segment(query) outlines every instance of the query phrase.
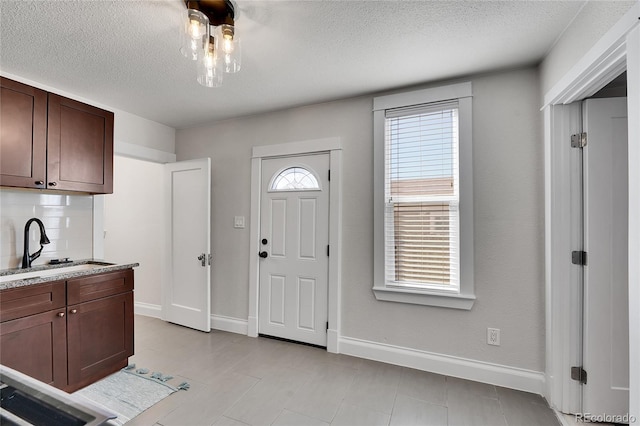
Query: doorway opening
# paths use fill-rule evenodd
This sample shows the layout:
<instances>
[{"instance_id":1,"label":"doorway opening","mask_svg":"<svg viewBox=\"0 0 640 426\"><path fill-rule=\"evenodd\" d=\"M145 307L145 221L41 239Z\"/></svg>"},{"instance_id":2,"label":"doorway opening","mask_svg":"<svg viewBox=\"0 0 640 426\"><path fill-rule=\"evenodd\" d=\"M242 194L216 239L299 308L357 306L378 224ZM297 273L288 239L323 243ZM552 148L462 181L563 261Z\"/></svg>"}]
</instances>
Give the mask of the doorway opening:
<instances>
[{"instance_id":1,"label":"doorway opening","mask_svg":"<svg viewBox=\"0 0 640 426\"><path fill-rule=\"evenodd\" d=\"M579 304L575 295L576 274L571 261L573 231L571 227L572 204L571 199L571 149L566 135L576 133L581 115L572 108L572 103L592 96L626 70L628 115L632 117L628 122L628 218L640 217L640 168L635 166L640 163L640 121L636 119L640 114L640 27L638 19L640 15L640 4L636 4L544 95L543 106L545 150L545 275L546 313L545 364L546 382L545 395L551 406L564 413L581 413L581 384L571 379L571 367L578 366L581 360L576 355L580 349L580 318L576 315ZM640 297L640 265L637 261L640 256L640 224L635 220L628 220L629 360L638 359L640 352L640 312L638 304ZM640 365L629 362L629 417L640 418Z\"/></svg>"}]
</instances>

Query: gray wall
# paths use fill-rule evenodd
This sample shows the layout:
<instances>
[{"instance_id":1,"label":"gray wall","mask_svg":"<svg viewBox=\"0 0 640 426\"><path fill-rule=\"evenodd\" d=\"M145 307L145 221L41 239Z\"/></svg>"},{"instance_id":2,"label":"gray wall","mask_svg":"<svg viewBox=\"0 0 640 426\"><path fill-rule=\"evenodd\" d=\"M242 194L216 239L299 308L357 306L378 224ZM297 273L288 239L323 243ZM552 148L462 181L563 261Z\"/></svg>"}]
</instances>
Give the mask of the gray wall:
<instances>
[{"instance_id":1,"label":"gray wall","mask_svg":"<svg viewBox=\"0 0 640 426\"><path fill-rule=\"evenodd\" d=\"M176 134L176 153L179 161L208 156L212 158L213 191L212 198L212 239L214 259L212 271L212 308L215 315L246 319L248 314L248 229L233 229L233 215L250 216L250 147L338 136L342 139L344 166L342 308L341 335L361 339L539 371L544 371L544 247L543 151L538 72L533 68L473 77L473 113L476 303L471 311L467 311L376 301L371 290L373 272L372 95L214 123L209 126L179 130ZM501 347L487 346L486 327L501 328Z\"/></svg>"},{"instance_id":2,"label":"gray wall","mask_svg":"<svg viewBox=\"0 0 640 426\"><path fill-rule=\"evenodd\" d=\"M543 94L550 90L598 41L607 31L611 29L637 1L588 1L556 43L552 50L547 55L540 66L541 74L541 89Z\"/></svg>"}]
</instances>

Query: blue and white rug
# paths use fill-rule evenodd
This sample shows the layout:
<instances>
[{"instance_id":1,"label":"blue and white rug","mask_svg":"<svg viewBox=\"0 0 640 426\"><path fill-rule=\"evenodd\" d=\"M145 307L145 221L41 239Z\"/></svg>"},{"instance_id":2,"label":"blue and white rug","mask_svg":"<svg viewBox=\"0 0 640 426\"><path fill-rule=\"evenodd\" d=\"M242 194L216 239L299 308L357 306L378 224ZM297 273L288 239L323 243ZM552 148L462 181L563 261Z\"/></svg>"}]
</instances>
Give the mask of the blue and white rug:
<instances>
[{"instance_id":1,"label":"blue and white rug","mask_svg":"<svg viewBox=\"0 0 640 426\"><path fill-rule=\"evenodd\" d=\"M149 374L149 369L135 369L135 365L128 367L82 389L75 392L74 395L79 395L117 415L117 419L110 421L110 425L123 425L147 409L173 393L181 389L185 390L189 388L188 383L182 383L177 387L173 387L165 382L173 377L156 372Z\"/></svg>"}]
</instances>

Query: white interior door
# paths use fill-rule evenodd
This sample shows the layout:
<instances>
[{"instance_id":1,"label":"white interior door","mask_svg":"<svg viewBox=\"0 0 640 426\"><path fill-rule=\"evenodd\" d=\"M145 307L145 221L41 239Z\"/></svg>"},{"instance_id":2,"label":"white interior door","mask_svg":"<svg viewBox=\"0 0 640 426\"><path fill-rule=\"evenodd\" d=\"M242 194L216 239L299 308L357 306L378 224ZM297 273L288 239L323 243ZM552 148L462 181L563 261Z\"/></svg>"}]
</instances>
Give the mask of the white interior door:
<instances>
[{"instance_id":1,"label":"white interior door","mask_svg":"<svg viewBox=\"0 0 640 426\"><path fill-rule=\"evenodd\" d=\"M584 270L584 343L583 364L587 374L587 382L583 389L583 412L614 415L626 415L629 409L629 340L628 299L628 177L627 98L589 99L583 104L583 127L587 134L588 142L583 151L584 159L585 247L587 258Z\"/></svg>"},{"instance_id":2,"label":"white interior door","mask_svg":"<svg viewBox=\"0 0 640 426\"><path fill-rule=\"evenodd\" d=\"M163 318L168 321L206 332L210 331L210 206L211 183L210 158L165 164L166 207L167 217L167 253L165 277L163 289Z\"/></svg>"},{"instance_id":3,"label":"white interior door","mask_svg":"<svg viewBox=\"0 0 640 426\"><path fill-rule=\"evenodd\" d=\"M259 301L259 333L322 346L327 345L327 330L329 210L329 154L319 154L284 158L266 159L262 161L261 218L260 224L261 234Z\"/></svg>"}]
</instances>

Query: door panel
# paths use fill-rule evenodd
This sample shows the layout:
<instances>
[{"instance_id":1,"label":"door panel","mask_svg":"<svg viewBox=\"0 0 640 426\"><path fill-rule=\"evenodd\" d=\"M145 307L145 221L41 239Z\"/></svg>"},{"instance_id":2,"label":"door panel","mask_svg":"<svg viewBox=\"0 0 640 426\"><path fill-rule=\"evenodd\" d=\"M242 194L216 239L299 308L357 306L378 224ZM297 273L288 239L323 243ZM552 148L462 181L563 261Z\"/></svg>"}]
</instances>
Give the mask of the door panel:
<instances>
[{"instance_id":1,"label":"door panel","mask_svg":"<svg viewBox=\"0 0 640 426\"><path fill-rule=\"evenodd\" d=\"M629 392L628 265L628 178L627 121L626 98L610 99L591 99L584 102L584 129L587 133L588 141L584 151L585 250L587 254L587 261L584 272L584 367L587 372L587 382L583 389L583 412L622 415L628 413Z\"/></svg>"},{"instance_id":2,"label":"door panel","mask_svg":"<svg viewBox=\"0 0 640 426\"><path fill-rule=\"evenodd\" d=\"M167 236L167 270L165 276L163 296L163 316L165 320L206 332L210 331L210 265L208 259L210 252L210 158L166 164L165 168L168 223Z\"/></svg>"},{"instance_id":3,"label":"door panel","mask_svg":"<svg viewBox=\"0 0 640 426\"><path fill-rule=\"evenodd\" d=\"M298 208L299 214L299 221L298 219L299 229L297 230L299 237L299 258L315 259L316 255L316 232L317 227L316 220L317 205L315 197L312 199L300 199Z\"/></svg>"},{"instance_id":4,"label":"door panel","mask_svg":"<svg viewBox=\"0 0 640 426\"><path fill-rule=\"evenodd\" d=\"M259 333L324 346L327 341L326 331L328 290L328 261L327 248L328 244L329 186L328 178L329 154L321 154L262 160L261 219L261 238L267 241L260 246L267 257L260 258L259 315ZM316 189L306 190L294 186L281 190L271 190L270 185L278 174L294 166L311 171L320 186Z\"/></svg>"},{"instance_id":5,"label":"door panel","mask_svg":"<svg viewBox=\"0 0 640 426\"><path fill-rule=\"evenodd\" d=\"M302 329L315 330L315 309L316 280L308 278L298 278L298 304L299 308L298 313L298 327Z\"/></svg>"},{"instance_id":6,"label":"door panel","mask_svg":"<svg viewBox=\"0 0 640 426\"><path fill-rule=\"evenodd\" d=\"M269 313L270 323L274 325L284 325L285 315L285 286L286 278L283 276L270 276L269 295Z\"/></svg>"}]
</instances>

